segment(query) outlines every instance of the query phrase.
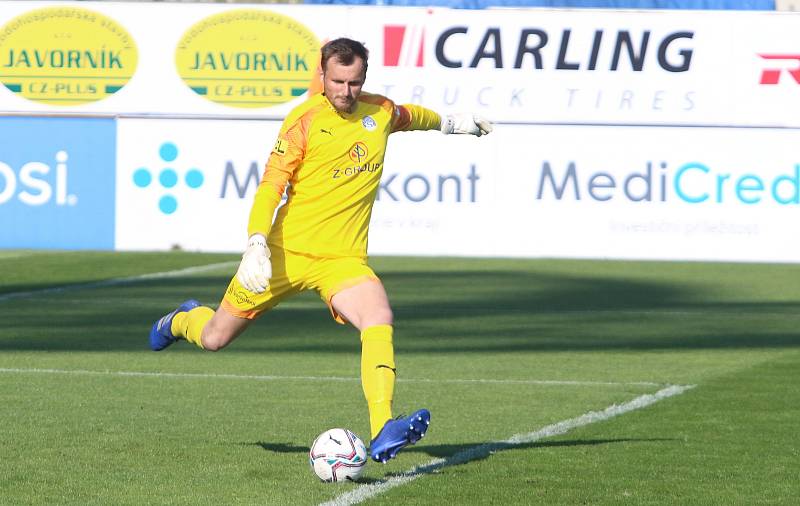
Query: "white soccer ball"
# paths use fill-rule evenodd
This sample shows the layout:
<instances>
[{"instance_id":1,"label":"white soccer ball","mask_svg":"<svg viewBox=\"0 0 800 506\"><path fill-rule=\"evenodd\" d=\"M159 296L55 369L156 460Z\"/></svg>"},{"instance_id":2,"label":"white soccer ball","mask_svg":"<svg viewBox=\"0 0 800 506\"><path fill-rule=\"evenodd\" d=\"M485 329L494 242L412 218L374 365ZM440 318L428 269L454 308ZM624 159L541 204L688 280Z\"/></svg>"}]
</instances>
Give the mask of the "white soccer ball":
<instances>
[{"instance_id":1,"label":"white soccer ball","mask_svg":"<svg viewBox=\"0 0 800 506\"><path fill-rule=\"evenodd\" d=\"M317 476L324 482L354 481L358 479L362 473L367 462L367 450L362 440L355 434L349 430L335 427L324 432L317 437L310 448L309 455L310 465Z\"/></svg>"}]
</instances>

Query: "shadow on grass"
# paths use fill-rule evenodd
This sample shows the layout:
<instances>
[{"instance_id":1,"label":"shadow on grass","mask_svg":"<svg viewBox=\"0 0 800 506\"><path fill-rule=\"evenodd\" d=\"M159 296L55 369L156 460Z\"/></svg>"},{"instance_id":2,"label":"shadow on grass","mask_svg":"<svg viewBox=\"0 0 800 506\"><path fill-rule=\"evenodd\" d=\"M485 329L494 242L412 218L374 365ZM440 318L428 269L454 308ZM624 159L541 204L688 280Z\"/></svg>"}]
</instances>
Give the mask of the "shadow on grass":
<instances>
[{"instance_id":1,"label":"shadow on grass","mask_svg":"<svg viewBox=\"0 0 800 506\"><path fill-rule=\"evenodd\" d=\"M599 267L595 276L545 272L533 264L530 268L486 270L418 271L392 271L381 274L392 301L397 329L396 346L403 353L432 353L514 351L647 350L799 347L800 334L788 323L781 328L765 324L769 314L784 318L800 313L800 302L722 302L702 284L688 281L610 276ZM0 301L0 350L41 351L147 351L147 334L153 322L186 298L194 297L215 307L229 279L225 276L201 276L167 280L148 280L126 285L85 289ZM305 293L268 313L223 353L293 353L297 352L358 353L360 346L355 330L333 324L323 303L312 293ZM190 352L178 345L166 353Z\"/></svg>"},{"instance_id":2,"label":"shadow on grass","mask_svg":"<svg viewBox=\"0 0 800 506\"><path fill-rule=\"evenodd\" d=\"M242 443L249 446L257 446L269 452L276 453L308 453L310 449L308 446L299 446L286 443L271 443L261 441L253 443Z\"/></svg>"},{"instance_id":3,"label":"shadow on grass","mask_svg":"<svg viewBox=\"0 0 800 506\"><path fill-rule=\"evenodd\" d=\"M446 467L461 465L485 459L498 452L506 450L520 450L555 447L568 447L591 446L625 443L644 443L674 441L673 439L661 439L657 438L637 439L619 438L615 439L567 440L563 441L540 441L528 443L516 444L501 442L494 442L475 444L442 445L415 447L407 448L403 450L407 452L424 453L437 458L433 461L417 466L414 470L414 474L429 474ZM387 473L386 477L406 475L407 471Z\"/></svg>"},{"instance_id":4,"label":"shadow on grass","mask_svg":"<svg viewBox=\"0 0 800 506\"><path fill-rule=\"evenodd\" d=\"M447 459L458 455L474 453L482 458L486 458L493 452L514 449L526 449L594 446L623 443L648 443L673 442L678 440L670 438L614 438L612 439L584 439L549 441L538 441L527 443L514 444L502 442L476 443L467 443L448 445L420 445L408 447L402 451L410 453L423 453L433 457L443 458ZM479 459L471 457L470 461Z\"/></svg>"},{"instance_id":5,"label":"shadow on grass","mask_svg":"<svg viewBox=\"0 0 800 506\"><path fill-rule=\"evenodd\" d=\"M405 453L427 454L435 460L420 464L414 468L413 474L430 474L446 467L456 466L486 459L495 453L506 450L531 450L547 448L561 448L584 447L618 444L642 444L672 442L679 441L673 438L610 438L608 439L583 439L548 441L539 441L516 444L500 442L467 443L439 445L425 445L409 446L402 450ZM309 448L285 443L269 443L260 441L255 443L243 443L250 446L256 446L272 453L292 453L301 454L308 453ZM402 470L387 472L384 477L378 479L365 477L358 480L358 484L369 484L382 482L389 478L405 476L410 472L407 468ZM378 464L370 462L373 466Z\"/></svg>"},{"instance_id":6,"label":"shadow on grass","mask_svg":"<svg viewBox=\"0 0 800 506\"><path fill-rule=\"evenodd\" d=\"M654 443L679 441L672 438L614 438L612 439L587 439L548 441L539 441L528 443L515 444L500 442L467 443L443 445L422 445L410 446L403 449L403 453L423 453L432 457L443 458L447 459L464 453L473 452L480 455L483 449L490 450L480 458L488 456L491 452L509 449L525 449L571 447L593 446L623 443ZM272 453L309 453L309 446L299 446L286 443L273 443L260 441L253 443L241 443L248 446L256 446Z\"/></svg>"}]
</instances>

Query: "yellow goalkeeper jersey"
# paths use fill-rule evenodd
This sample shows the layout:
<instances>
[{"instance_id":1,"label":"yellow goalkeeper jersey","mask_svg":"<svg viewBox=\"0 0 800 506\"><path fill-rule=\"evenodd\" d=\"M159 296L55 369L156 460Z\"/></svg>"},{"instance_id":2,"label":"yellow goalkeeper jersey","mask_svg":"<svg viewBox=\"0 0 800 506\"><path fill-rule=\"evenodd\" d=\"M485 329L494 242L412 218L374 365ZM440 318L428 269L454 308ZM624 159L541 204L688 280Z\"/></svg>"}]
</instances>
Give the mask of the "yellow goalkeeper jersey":
<instances>
[{"instance_id":1,"label":"yellow goalkeeper jersey","mask_svg":"<svg viewBox=\"0 0 800 506\"><path fill-rule=\"evenodd\" d=\"M257 190L248 223L248 234L261 233L268 237L268 244L291 251L321 257L366 257L370 217L382 173L388 136L397 131L439 129L441 119L437 113L417 105L396 105L386 97L365 93L360 94L353 114L338 113L321 92L295 108L285 119ZM273 225L272 216L288 185L288 200L278 211Z\"/></svg>"}]
</instances>

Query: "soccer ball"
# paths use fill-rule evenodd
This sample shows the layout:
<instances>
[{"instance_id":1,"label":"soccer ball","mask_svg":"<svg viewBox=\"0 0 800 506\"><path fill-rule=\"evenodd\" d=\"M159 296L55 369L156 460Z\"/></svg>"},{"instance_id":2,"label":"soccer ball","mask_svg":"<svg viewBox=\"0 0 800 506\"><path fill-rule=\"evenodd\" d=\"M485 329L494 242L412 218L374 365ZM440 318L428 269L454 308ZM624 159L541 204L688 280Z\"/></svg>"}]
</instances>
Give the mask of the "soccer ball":
<instances>
[{"instance_id":1,"label":"soccer ball","mask_svg":"<svg viewBox=\"0 0 800 506\"><path fill-rule=\"evenodd\" d=\"M349 430L335 427L324 432L315 439L309 451L309 462L316 475L324 482L337 482L347 480L354 481L358 479L362 473L367 462L367 450L362 440L355 434Z\"/></svg>"}]
</instances>

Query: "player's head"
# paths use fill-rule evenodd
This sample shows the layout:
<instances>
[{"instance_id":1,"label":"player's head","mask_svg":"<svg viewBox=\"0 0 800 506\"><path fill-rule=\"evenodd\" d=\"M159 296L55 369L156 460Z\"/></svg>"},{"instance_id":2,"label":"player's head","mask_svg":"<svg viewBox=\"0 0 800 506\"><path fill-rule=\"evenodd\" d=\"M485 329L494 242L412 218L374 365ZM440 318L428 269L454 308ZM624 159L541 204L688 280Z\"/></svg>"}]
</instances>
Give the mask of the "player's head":
<instances>
[{"instance_id":1,"label":"player's head","mask_svg":"<svg viewBox=\"0 0 800 506\"><path fill-rule=\"evenodd\" d=\"M321 63L323 87L324 94L335 108L340 112L347 113L352 112L355 107L357 99L366 78L368 51L363 44L348 38L339 38L326 43L321 50Z\"/></svg>"}]
</instances>

